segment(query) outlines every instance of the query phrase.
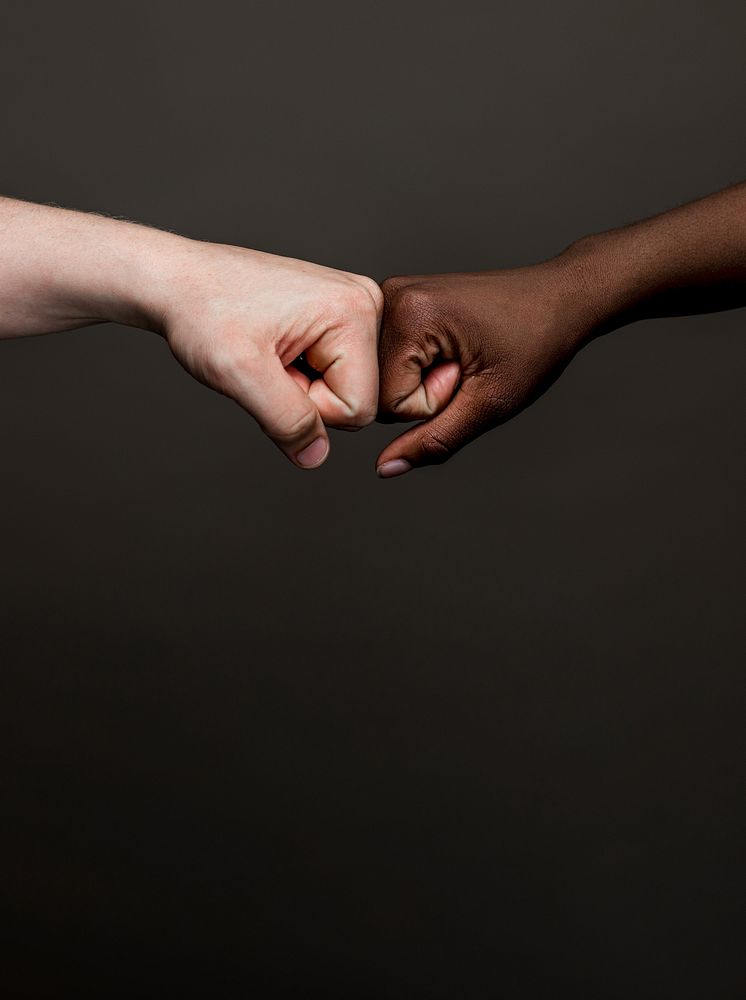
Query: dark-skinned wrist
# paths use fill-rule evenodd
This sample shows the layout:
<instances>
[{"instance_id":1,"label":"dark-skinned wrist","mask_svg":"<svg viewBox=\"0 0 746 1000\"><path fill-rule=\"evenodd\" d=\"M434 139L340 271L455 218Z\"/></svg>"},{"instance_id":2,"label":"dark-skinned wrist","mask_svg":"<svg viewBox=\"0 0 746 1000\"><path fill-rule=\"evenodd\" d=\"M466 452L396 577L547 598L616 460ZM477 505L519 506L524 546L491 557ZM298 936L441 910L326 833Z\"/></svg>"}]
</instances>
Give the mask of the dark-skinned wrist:
<instances>
[{"instance_id":1,"label":"dark-skinned wrist","mask_svg":"<svg viewBox=\"0 0 746 1000\"><path fill-rule=\"evenodd\" d=\"M585 237L575 242L557 258L567 277L568 294L572 296L580 313L585 331L580 346L597 336L610 332L645 317L645 304L655 288L655 257L643 238L635 236L631 230L617 230Z\"/></svg>"}]
</instances>

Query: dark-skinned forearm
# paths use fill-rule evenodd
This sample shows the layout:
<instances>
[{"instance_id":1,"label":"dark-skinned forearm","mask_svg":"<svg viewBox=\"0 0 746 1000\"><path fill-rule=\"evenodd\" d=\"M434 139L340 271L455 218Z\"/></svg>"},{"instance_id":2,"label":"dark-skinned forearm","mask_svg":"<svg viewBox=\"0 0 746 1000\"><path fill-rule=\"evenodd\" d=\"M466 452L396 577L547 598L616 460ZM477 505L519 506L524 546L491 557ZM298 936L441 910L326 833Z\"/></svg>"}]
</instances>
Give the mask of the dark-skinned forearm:
<instances>
[{"instance_id":1,"label":"dark-skinned forearm","mask_svg":"<svg viewBox=\"0 0 746 1000\"><path fill-rule=\"evenodd\" d=\"M746 306L746 182L638 223L602 234L586 237L573 244L560 258L568 269L574 289L581 288L593 304L597 318L593 333L603 333L640 319L701 313Z\"/></svg>"}]
</instances>

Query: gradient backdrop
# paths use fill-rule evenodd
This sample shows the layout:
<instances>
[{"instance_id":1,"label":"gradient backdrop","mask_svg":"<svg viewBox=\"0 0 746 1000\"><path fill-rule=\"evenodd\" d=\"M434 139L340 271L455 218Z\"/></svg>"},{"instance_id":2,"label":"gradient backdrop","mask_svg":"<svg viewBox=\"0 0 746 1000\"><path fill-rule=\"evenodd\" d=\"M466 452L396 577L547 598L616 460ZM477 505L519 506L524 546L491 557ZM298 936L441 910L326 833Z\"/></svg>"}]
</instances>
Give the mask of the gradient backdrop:
<instances>
[{"instance_id":1,"label":"gradient backdrop","mask_svg":"<svg viewBox=\"0 0 746 1000\"><path fill-rule=\"evenodd\" d=\"M374 478L374 460L391 427L334 437L329 465L314 475L293 470L236 406L190 380L155 335L113 326L0 345L2 573L0 599L0 994L25 998L316 998L368 1000L739 998L744 995L744 464L746 337L743 312L641 324L590 346L542 401L444 466L385 483ZM509 266L551 256L579 235L625 223L742 179L746 173L744 31L742 2L303 3L5 3L0 12L0 192L133 218L202 238L263 248L375 275Z\"/></svg>"}]
</instances>

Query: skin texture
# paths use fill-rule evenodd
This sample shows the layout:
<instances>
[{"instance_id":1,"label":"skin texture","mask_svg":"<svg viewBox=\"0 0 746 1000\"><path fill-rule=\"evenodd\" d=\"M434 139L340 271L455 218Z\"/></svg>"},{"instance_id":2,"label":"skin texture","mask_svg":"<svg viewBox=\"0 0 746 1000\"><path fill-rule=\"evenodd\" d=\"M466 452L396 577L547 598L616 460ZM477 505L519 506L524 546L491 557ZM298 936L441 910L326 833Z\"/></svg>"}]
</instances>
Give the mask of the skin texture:
<instances>
[{"instance_id":1,"label":"skin texture","mask_svg":"<svg viewBox=\"0 0 746 1000\"><path fill-rule=\"evenodd\" d=\"M164 335L177 359L196 378L239 403L298 468L317 468L330 451L326 425L355 431L375 418L378 387L376 345L382 305L382 292L370 278L238 247L203 243L126 222L0 198L0 337L45 334L111 320ZM306 359L306 371L293 363L302 353Z\"/></svg>"},{"instance_id":2,"label":"skin texture","mask_svg":"<svg viewBox=\"0 0 746 1000\"><path fill-rule=\"evenodd\" d=\"M377 472L383 479L401 475L416 467L444 462L475 437L516 415L545 391L584 345L594 338L640 319L713 311L746 305L746 183L637 224L580 240L555 259L529 267L477 273L394 277L383 282L385 305L379 352L381 375L379 419L386 421L424 421L395 439L378 457Z\"/></svg>"}]
</instances>

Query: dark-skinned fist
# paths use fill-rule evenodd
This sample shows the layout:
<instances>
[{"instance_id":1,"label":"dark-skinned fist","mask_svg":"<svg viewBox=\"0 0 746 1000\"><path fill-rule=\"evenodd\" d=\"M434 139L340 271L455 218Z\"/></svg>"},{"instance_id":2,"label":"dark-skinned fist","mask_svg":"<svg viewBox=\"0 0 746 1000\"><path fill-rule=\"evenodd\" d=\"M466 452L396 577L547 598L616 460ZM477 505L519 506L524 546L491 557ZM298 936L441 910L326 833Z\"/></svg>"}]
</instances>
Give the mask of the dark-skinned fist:
<instances>
[{"instance_id":1,"label":"dark-skinned fist","mask_svg":"<svg viewBox=\"0 0 746 1000\"><path fill-rule=\"evenodd\" d=\"M538 397L556 379L598 324L599 316L580 268L563 257L534 266L501 271L387 278L383 285L385 304L379 348L380 380L379 419L386 421L423 421L393 440L378 457L377 471L384 478L400 475L413 468L444 462L474 438L511 418Z\"/></svg>"}]
</instances>

